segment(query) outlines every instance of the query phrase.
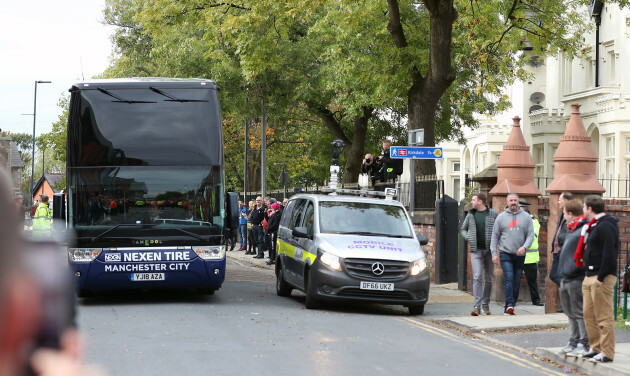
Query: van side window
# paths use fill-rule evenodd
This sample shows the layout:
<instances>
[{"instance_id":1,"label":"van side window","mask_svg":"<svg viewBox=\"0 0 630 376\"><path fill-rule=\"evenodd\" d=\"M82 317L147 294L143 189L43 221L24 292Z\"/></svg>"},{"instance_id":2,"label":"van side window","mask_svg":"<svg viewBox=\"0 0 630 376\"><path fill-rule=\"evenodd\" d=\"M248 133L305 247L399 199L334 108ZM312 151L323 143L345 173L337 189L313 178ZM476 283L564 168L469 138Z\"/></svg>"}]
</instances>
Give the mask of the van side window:
<instances>
[{"instance_id":1,"label":"van side window","mask_svg":"<svg viewBox=\"0 0 630 376\"><path fill-rule=\"evenodd\" d=\"M304 217L305 219L304 227L306 227L308 236L312 236L314 231L314 206L312 202L309 202L307 208L306 208Z\"/></svg>"},{"instance_id":2,"label":"van side window","mask_svg":"<svg viewBox=\"0 0 630 376\"><path fill-rule=\"evenodd\" d=\"M296 201L289 201L287 204L286 208L284 209L279 226L287 227L289 223L292 216L292 214L294 210Z\"/></svg>"},{"instance_id":3,"label":"van side window","mask_svg":"<svg viewBox=\"0 0 630 376\"><path fill-rule=\"evenodd\" d=\"M300 200L296 200L295 206L291 214L291 218L289 222L288 229L292 230L293 228L298 227L302 225L304 210L305 205L306 207L307 200L303 199L298 199Z\"/></svg>"}]
</instances>

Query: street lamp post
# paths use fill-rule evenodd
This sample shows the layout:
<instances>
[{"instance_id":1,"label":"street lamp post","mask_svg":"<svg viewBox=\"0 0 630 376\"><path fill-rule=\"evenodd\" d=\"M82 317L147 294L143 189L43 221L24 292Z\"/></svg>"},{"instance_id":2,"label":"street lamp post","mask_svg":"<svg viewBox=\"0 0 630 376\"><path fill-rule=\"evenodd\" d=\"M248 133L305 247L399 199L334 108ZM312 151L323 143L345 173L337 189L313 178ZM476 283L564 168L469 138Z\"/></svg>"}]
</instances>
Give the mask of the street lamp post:
<instances>
[{"instance_id":1,"label":"street lamp post","mask_svg":"<svg viewBox=\"0 0 630 376\"><path fill-rule=\"evenodd\" d=\"M29 194L31 202L33 201L33 187L34 169L35 147L35 141L36 119L36 115L37 93L37 86L40 82L41 84L46 83L51 83L51 81L37 80L35 81L34 94L34 98L33 121L33 125L32 148L32 158L31 175L29 185Z\"/></svg>"}]
</instances>

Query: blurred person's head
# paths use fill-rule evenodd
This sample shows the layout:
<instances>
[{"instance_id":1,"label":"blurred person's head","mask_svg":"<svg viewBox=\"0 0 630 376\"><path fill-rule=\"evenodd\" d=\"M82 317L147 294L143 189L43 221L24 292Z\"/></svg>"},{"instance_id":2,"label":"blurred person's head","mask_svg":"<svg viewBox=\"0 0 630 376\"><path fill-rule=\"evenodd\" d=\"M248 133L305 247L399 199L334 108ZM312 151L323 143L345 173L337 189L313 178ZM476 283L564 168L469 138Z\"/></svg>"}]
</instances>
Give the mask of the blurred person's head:
<instances>
[{"instance_id":1,"label":"blurred person's head","mask_svg":"<svg viewBox=\"0 0 630 376\"><path fill-rule=\"evenodd\" d=\"M0 375L22 375L27 361L28 351L32 345L38 330L41 300L39 289L25 271L20 257L24 252L25 244L19 234L20 222L18 216L8 215L0 215L0 359ZM0 170L0 213L7 213L12 212L15 204L11 200L11 190L9 184L9 178L4 171Z\"/></svg>"}]
</instances>

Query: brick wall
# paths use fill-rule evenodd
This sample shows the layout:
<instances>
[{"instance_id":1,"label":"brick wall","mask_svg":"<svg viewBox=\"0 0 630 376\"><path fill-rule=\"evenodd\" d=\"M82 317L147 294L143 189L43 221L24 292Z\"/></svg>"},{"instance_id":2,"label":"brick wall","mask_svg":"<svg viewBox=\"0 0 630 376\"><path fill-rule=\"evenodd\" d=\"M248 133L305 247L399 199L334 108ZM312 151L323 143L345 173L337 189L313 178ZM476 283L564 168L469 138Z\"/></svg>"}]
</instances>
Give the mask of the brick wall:
<instances>
[{"instance_id":1,"label":"brick wall","mask_svg":"<svg viewBox=\"0 0 630 376\"><path fill-rule=\"evenodd\" d=\"M540 260L538 264L538 286L540 295L544 300L545 294L545 285L547 274L547 249L548 237L555 234L556 223L549 223L549 197L540 197L538 200L538 218L541 225L539 236L539 244ZM630 199L605 199L606 205L606 213L619 220L620 242L619 267L623 268L627 261L627 255L630 248ZM426 235L430 240L432 247L425 247L431 255L431 261L435 253L434 241L435 237L435 227L430 225L422 225L422 227L417 226L417 233ZM472 268L470 262L470 256L468 256L467 275L467 291L472 292ZM520 297L529 300L529 292L523 275L521 283L521 290Z\"/></svg>"}]
</instances>

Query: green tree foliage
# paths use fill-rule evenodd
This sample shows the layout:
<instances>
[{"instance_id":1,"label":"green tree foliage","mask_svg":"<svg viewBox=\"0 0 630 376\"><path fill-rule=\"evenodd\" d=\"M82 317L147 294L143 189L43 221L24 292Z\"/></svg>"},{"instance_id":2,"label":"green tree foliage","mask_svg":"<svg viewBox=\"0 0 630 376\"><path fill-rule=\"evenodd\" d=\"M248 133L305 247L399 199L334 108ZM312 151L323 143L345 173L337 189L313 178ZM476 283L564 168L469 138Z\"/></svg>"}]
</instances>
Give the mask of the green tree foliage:
<instances>
[{"instance_id":1,"label":"green tree foliage","mask_svg":"<svg viewBox=\"0 0 630 376\"><path fill-rule=\"evenodd\" d=\"M263 110L267 113L272 135L268 140L270 154L269 169L274 158L295 163L301 158L295 152L306 153L303 165L294 169L297 179L327 178L329 141L341 138L347 145L342 161L345 165L345 181L356 181L364 151L378 152L382 136L393 137L396 144L405 144L406 129L425 129L425 145L452 138L461 139L462 126L476 127L475 114L492 114L507 109L509 104L503 90L516 80L527 78L526 64L530 53L545 57L560 53L570 57L579 56L582 46L581 34L590 27L583 0L422 0L362 0L348 1L326 0L243 0L236 2L189 0L107 0L106 22L121 26L113 39L119 57L107 74L111 76L148 75L184 77L211 77L222 87L221 97L226 129L226 146L233 141L234 146L226 150L226 157L233 166L232 184L242 184L242 155L245 139L244 122L259 123ZM419 173L435 173L435 165L417 163Z\"/></svg>"}]
</instances>

